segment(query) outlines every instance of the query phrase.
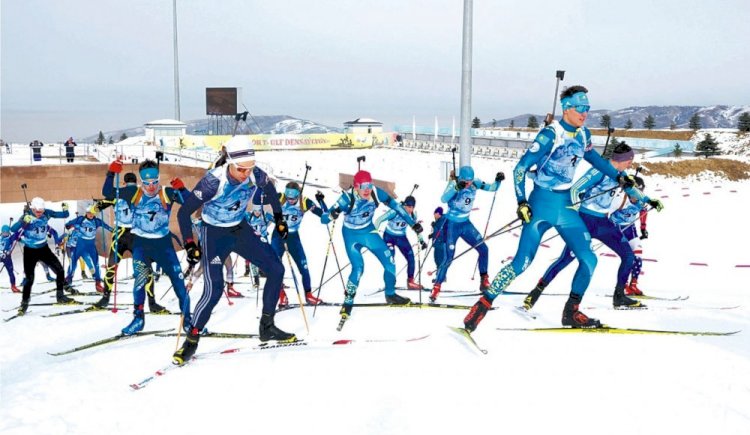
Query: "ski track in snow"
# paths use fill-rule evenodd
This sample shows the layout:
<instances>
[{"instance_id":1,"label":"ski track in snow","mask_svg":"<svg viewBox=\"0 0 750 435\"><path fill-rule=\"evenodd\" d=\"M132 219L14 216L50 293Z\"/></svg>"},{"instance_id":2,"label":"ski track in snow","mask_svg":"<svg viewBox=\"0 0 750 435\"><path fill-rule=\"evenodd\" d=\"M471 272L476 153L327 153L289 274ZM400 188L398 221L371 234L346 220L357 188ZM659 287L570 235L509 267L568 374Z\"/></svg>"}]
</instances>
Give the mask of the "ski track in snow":
<instances>
[{"instance_id":1,"label":"ski track in snow","mask_svg":"<svg viewBox=\"0 0 750 435\"><path fill-rule=\"evenodd\" d=\"M750 234L739 221L750 198L750 183L678 180L650 176L646 194L664 198L665 211L648 216L649 239L644 241L644 257L659 260L644 263L640 286L648 295L691 297L686 301L644 301L650 306L741 306L733 310L620 311L598 310L588 313L613 326L685 330L743 331L732 337L705 337L574 334L535 334L495 331L497 327L558 326L565 297L542 297L534 308L539 319L530 322L511 312L524 296L502 295L473 336L489 354L473 353L444 326L461 326L465 310L356 308L342 332L336 332L338 307L319 307L313 319L311 307L304 307L311 327L308 335L298 308L277 314L278 326L314 342L431 336L413 343L355 343L348 345L240 353L201 359L161 377L140 392L128 387L168 364L178 342L175 337L139 337L59 357L46 355L117 334L130 321L133 311L88 313L49 318L40 315L78 307L32 306L28 315L0 325L0 434L85 434L177 431L182 434L299 431L307 434L460 433L492 432L646 434L744 434L750 432L750 317L747 287L750 269L734 266L749 263ZM417 212L427 232L445 183L440 178L440 161L451 161L451 155L389 150L259 153L257 157L281 177L302 179L305 161L313 167L307 181L333 187L340 172L354 173L358 154L368 156L363 166L377 179L395 180L402 199L416 182ZM252 286L246 281L235 286L246 298L219 302L208 325L209 330L256 333L260 313ZM500 169L507 177L498 193L489 233L515 218L515 203L510 176L516 160L488 160L472 157L477 177L489 182ZM315 215L307 214L302 231L314 288L319 283L328 234ZM599 263L584 301L585 306L609 307L618 260L598 254ZM539 249L534 263L507 290L528 292L563 248L558 236ZM477 256L472 252L454 262L443 289L477 291L479 278L471 279ZM382 287L382 270L372 254L365 254L366 264L356 302L383 302L383 294L364 296ZM514 254L519 240L506 233L489 241L491 278L501 268L501 261ZM254 345L255 340L202 339L197 353ZM471 221L483 231L493 194L479 191ZM146 316L146 330L177 327L179 316ZM343 299L340 279L333 279L321 290L322 299L337 303ZM575 266L562 272L545 292L567 293ZM0 309L18 305L20 296L4 288L0 294ZM342 267L346 262L339 222L334 240ZM0 205L2 222L20 213L18 205ZM477 296L442 299L447 303L473 305ZM49 289L39 266L34 291ZM171 286L166 276L156 284L157 299ZM171 292L161 302L177 312L177 303ZM194 306L204 285L199 280L191 293ZM53 301L52 293L34 297L31 303ZM132 303L131 293L118 294L118 303ZM326 202L332 204L338 195L325 188ZM335 260L329 257L325 278L335 270ZM93 282L80 282L79 289L93 292ZM22 268L20 252L14 253L16 269ZM8 287L7 273L1 272L0 286ZM399 271L406 261L397 253L396 266ZM417 301L418 292L399 291ZM423 285L430 287L428 275L423 270ZM312 197L317 189L305 188L305 195ZM95 295L76 298L94 303ZM396 285L406 285L402 271ZM468 246L459 241L457 253ZM431 258L424 267L435 269ZM130 289L132 280L119 285Z\"/></svg>"}]
</instances>

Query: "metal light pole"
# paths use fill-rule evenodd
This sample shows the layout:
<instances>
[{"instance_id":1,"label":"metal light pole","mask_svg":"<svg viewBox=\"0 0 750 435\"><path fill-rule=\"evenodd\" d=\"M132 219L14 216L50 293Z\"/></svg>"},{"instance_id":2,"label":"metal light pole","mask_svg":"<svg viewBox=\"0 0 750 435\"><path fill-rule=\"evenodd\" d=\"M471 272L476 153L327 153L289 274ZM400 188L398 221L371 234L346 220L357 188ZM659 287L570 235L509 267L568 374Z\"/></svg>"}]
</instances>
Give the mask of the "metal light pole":
<instances>
[{"instance_id":1,"label":"metal light pole","mask_svg":"<svg viewBox=\"0 0 750 435\"><path fill-rule=\"evenodd\" d=\"M175 119L179 121L181 117L180 112L180 104L179 81L178 52L177 16L177 0L173 0L173 41L174 63L174 83L175 105Z\"/></svg>"},{"instance_id":2,"label":"metal light pole","mask_svg":"<svg viewBox=\"0 0 750 435\"><path fill-rule=\"evenodd\" d=\"M471 162L472 147L471 142L471 123L472 119L471 108L472 55L472 44L473 0L464 0L463 27L462 68L460 130L460 166L469 166Z\"/></svg>"}]
</instances>

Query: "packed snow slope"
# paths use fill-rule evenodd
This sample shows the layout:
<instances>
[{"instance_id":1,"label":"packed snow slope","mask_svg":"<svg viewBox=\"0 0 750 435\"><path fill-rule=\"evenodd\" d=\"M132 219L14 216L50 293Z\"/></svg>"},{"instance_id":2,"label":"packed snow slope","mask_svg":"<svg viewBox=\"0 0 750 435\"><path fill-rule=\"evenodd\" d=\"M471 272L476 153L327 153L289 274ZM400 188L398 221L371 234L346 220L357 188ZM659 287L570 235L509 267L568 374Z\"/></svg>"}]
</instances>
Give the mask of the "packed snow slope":
<instances>
[{"instance_id":1,"label":"packed snow slope","mask_svg":"<svg viewBox=\"0 0 750 435\"><path fill-rule=\"evenodd\" d=\"M750 232L743 223L750 198L750 184L715 180L689 182L650 176L645 192L664 201L664 211L650 213L641 287L647 295L690 298L682 301L645 301L651 310L615 311L610 303L618 262L605 247L597 250L599 263L583 302L585 312L613 326L691 331L742 331L732 336L565 334L500 331L496 328L558 326L576 263L557 277L534 308L539 319L530 321L513 312L523 295L502 295L473 336L489 353L482 355L445 326L461 326L466 309L357 308L341 333L335 330L339 317L337 307L305 307L309 333L299 308L276 314L277 325L302 337L308 345L282 349L252 350L257 340L202 338L197 352L201 357L185 367L171 370L136 392L129 387L168 366L178 341L175 337L140 337L57 357L47 355L117 334L131 319L133 309L44 318L72 307L32 306L27 316L1 323L0 434L256 433L355 434L479 433L750 434L750 303L748 295ZM416 183L417 212L427 231L445 184L440 172L440 161L450 161L450 155L391 150L370 150L363 165L375 178L395 181L402 200ZM329 204L336 199L338 172L353 174L360 151L259 153L258 159L272 168L281 188L287 178L302 179L305 162L312 166L304 193L311 197L320 185ZM257 333L260 310L248 278L239 277L236 286L246 297L218 303L207 328L212 331ZM516 161L474 159L477 177L490 182L500 170L508 177L499 190L489 223L490 233L514 219L516 206L510 175ZM327 250L328 230L310 213L301 228L314 288L319 285ZM563 248L558 236L541 247L533 264L507 290L527 293ZM355 302L384 302L382 269L372 254L365 254L366 266ZM471 280L477 257L474 251L455 261L443 290L477 292L478 276ZM518 231L489 240L491 278L517 249ZM325 272L326 279L340 266L348 264L338 221ZM483 232L494 195L479 191L471 220ZM9 292L6 272L0 276L0 306L10 317L21 296ZM146 315L146 330L177 328L180 317ZM342 281L336 277L323 286L320 296L331 303L343 301ZM177 304L166 276L156 284L156 297L176 312ZM128 308L132 302L132 279L119 282L118 307ZM472 305L478 297L445 292L439 302ZM52 289L38 266L34 292ZM430 257L422 271L422 283L429 288L434 262ZM3 219L20 213L19 204L2 204ZM286 259L286 282L293 302L294 281ZM204 285L199 280L190 294L195 305ZM53 301L49 293L32 297L32 304ZM93 282L77 282L81 291L94 291ZM398 291L418 301L419 291ZM20 251L15 252L16 270L22 269ZM417 341L367 341L427 337ZM349 345L331 345L338 339L355 340ZM228 354L215 353L232 347L245 350ZM396 255L397 271L406 264L402 256ZM406 272L399 273L397 285L405 286ZM245 265L239 260L235 271L240 277ZM79 296L81 301L94 302L97 296ZM121 279L129 274L130 265L122 266ZM457 253L467 246L459 241Z\"/></svg>"}]
</instances>

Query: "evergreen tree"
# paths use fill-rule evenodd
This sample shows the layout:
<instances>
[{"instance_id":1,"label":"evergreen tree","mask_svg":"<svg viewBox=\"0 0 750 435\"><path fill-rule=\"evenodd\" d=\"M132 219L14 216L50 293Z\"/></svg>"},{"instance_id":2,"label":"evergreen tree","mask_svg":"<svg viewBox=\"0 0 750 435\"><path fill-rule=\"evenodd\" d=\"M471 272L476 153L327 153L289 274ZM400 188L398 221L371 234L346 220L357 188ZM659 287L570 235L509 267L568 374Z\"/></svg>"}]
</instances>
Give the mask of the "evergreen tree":
<instances>
[{"instance_id":1,"label":"evergreen tree","mask_svg":"<svg viewBox=\"0 0 750 435\"><path fill-rule=\"evenodd\" d=\"M480 128L481 124L480 118L476 117L472 120L472 128Z\"/></svg>"},{"instance_id":2,"label":"evergreen tree","mask_svg":"<svg viewBox=\"0 0 750 435\"><path fill-rule=\"evenodd\" d=\"M96 144L101 145L104 143L105 139L105 138L102 131L99 131L99 133L98 137L96 141Z\"/></svg>"},{"instance_id":3,"label":"evergreen tree","mask_svg":"<svg viewBox=\"0 0 750 435\"><path fill-rule=\"evenodd\" d=\"M750 112L745 112L740 115L740 116L738 120L738 128L740 132L750 132Z\"/></svg>"},{"instance_id":4,"label":"evergreen tree","mask_svg":"<svg viewBox=\"0 0 750 435\"><path fill-rule=\"evenodd\" d=\"M109 136L108 140L108 144L114 144L114 142L112 136Z\"/></svg>"},{"instance_id":5,"label":"evergreen tree","mask_svg":"<svg viewBox=\"0 0 750 435\"><path fill-rule=\"evenodd\" d=\"M611 118L609 114L605 114L601 117L600 122L600 126L605 128L609 128L611 125Z\"/></svg>"},{"instance_id":6,"label":"evergreen tree","mask_svg":"<svg viewBox=\"0 0 750 435\"><path fill-rule=\"evenodd\" d=\"M496 128L497 127L497 123L496 119L493 119L492 122L492 124L491 124L493 128Z\"/></svg>"},{"instance_id":7,"label":"evergreen tree","mask_svg":"<svg viewBox=\"0 0 750 435\"><path fill-rule=\"evenodd\" d=\"M119 141L122 141L127 139L128 137L125 132L123 132L120 137Z\"/></svg>"},{"instance_id":8,"label":"evergreen tree","mask_svg":"<svg viewBox=\"0 0 750 435\"><path fill-rule=\"evenodd\" d=\"M701 124L700 117L696 111L691 117L689 121L689 128L693 130L696 130L701 129Z\"/></svg>"},{"instance_id":9,"label":"evergreen tree","mask_svg":"<svg viewBox=\"0 0 750 435\"><path fill-rule=\"evenodd\" d=\"M511 120L509 126L511 128L515 128L515 124L514 120Z\"/></svg>"},{"instance_id":10,"label":"evergreen tree","mask_svg":"<svg viewBox=\"0 0 750 435\"><path fill-rule=\"evenodd\" d=\"M632 129L633 127L633 123L631 119L629 117L628 119L624 126L625 129Z\"/></svg>"},{"instance_id":11,"label":"evergreen tree","mask_svg":"<svg viewBox=\"0 0 750 435\"><path fill-rule=\"evenodd\" d=\"M673 149L673 151L672 153L674 157L678 158L682 156L683 151L680 145L677 143Z\"/></svg>"},{"instance_id":12,"label":"evergreen tree","mask_svg":"<svg viewBox=\"0 0 750 435\"><path fill-rule=\"evenodd\" d=\"M696 149L695 155L702 155L707 158L712 155L716 155L720 154L720 150L718 148L718 144L715 140L710 133L706 133L704 139L697 144Z\"/></svg>"},{"instance_id":13,"label":"evergreen tree","mask_svg":"<svg viewBox=\"0 0 750 435\"><path fill-rule=\"evenodd\" d=\"M655 119L650 113L646 118L643 123L643 128L645 128L649 130L653 129L655 126Z\"/></svg>"},{"instance_id":14,"label":"evergreen tree","mask_svg":"<svg viewBox=\"0 0 750 435\"><path fill-rule=\"evenodd\" d=\"M528 128L538 128L539 126L538 121L536 117L532 115L528 118L527 125Z\"/></svg>"}]
</instances>

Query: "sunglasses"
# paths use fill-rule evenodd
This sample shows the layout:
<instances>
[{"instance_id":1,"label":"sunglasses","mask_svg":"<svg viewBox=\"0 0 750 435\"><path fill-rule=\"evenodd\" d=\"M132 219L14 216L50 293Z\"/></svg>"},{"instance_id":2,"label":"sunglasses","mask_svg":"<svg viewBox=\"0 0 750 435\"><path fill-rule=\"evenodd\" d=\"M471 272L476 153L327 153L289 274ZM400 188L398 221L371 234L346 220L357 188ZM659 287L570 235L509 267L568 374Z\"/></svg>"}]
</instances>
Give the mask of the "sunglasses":
<instances>
[{"instance_id":1,"label":"sunglasses","mask_svg":"<svg viewBox=\"0 0 750 435\"><path fill-rule=\"evenodd\" d=\"M585 113L589 112L590 108L590 106L588 105L574 105L576 106L571 106L579 113Z\"/></svg>"},{"instance_id":2,"label":"sunglasses","mask_svg":"<svg viewBox=\"0 0 750 435\"><path fill-rule=\"evenodd\" d=\"M254 165L250 167L246 167L235 164L235 169L240 172L245 173L252 171L254 169Z\"/></svg>"},{"instance_id":3,"label":"sunglasses","mask_svg":"<svg viewBox=\"0 0 750 435\"><path fill-rule=\"evenodd\" d=\"M159 183L159 179L157 178L158 179L148 181L144 180L142 180L142 185L148 187L153 186Z\"/></svg>"},{"instance_id":4,"label":"sunglasses","mask_svg":"<svg viewBox=\"0 0 750 435\"><path fill-rule=\"evenodd\" d=\"M372 189L373 187L373 183L365 182L364 183L360 183L359 188L359 189L364 190Z\"/></svg>"}]
</instances>

